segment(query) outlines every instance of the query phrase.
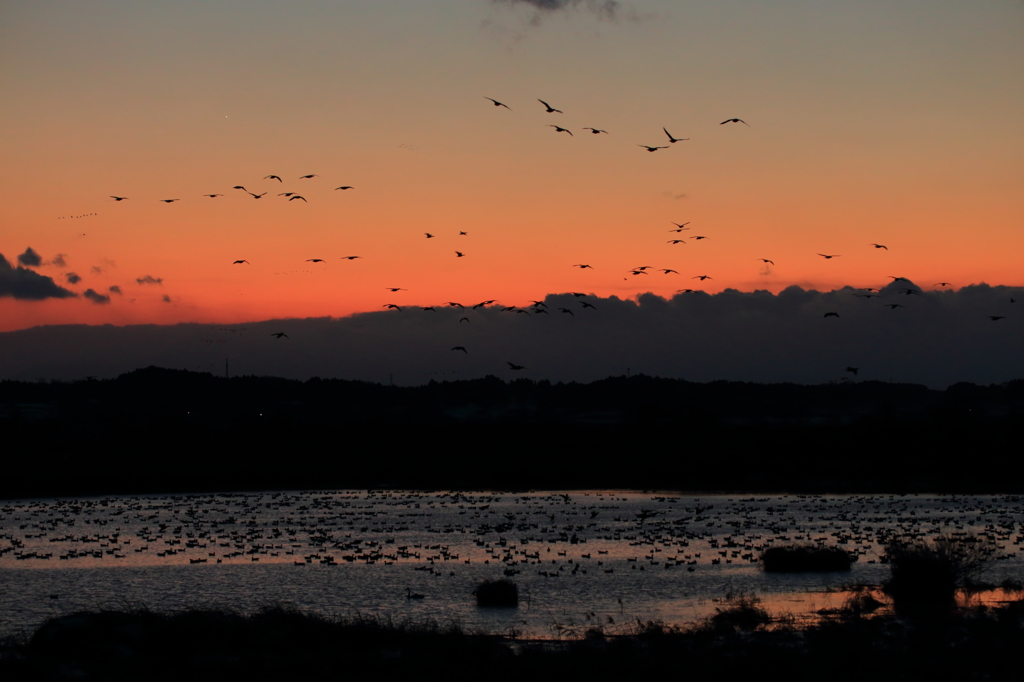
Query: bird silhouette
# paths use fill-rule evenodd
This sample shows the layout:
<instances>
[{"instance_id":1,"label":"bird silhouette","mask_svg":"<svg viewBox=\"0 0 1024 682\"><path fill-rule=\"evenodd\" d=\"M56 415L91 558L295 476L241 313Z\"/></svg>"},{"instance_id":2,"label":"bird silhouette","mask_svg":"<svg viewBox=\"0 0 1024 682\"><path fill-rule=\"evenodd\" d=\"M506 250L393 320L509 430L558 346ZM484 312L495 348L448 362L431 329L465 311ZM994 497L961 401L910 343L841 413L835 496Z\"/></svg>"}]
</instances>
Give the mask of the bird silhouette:
<instances>
[{"instance_id":1,"label":"bird silhouette","mask_svg":"<svg viewBox=\"0 0 1024 682\"><path fill-rule=\"evenodd\" d=\"M890 308L890 309L894 310L899 307L905 307L901 304L885 304L885 306Z\"/></svg>"},{"instance_id":2,"label":"bird silhouette","mask_svg":"<svg viewBox=\"0 0 1024 682\"><path fill-rule=\"evenodd\" d=\"M587 127L588 128L583 128L584 130L588 130L592 132L592 134L602 134L600 133L608 134L606 130L599 129Z\"/></svg>"},{"instance_id":3,"label":"bird silhouette","mask_svg":"<svg viewBox=\"0 0 1024 682\"><path fill-rule=\"evenodd\" d=\"M468 232L464 231L459 231L459 236L468 236Z\"/></svg>"},{"instance_id":4,"label":"bird silhouette","mask_svg":"<svg viewBox=\"0 0 1024 682\"><path fill-rule=\"evenodd\" d=\"M856 376L859 372L859 368L855 367L849 367L849 366L845 368L845 371L851 373Z\"/></svg>"},{"instance_id":5,"label":"bird silhouette","mask_svg":"<svg viewBox=\"0 0 1024 682\"><path fill-rule=\"evenodd\" d=\"M489 101L493 102L493 103L495 107L504 107L507 109L511 110L511 108L507 106L507 105L496 100L485 96L485 99L491 100Z\"/></svg>"},{"instance_id":6,"label":"bird silhouette","mask_svg":"<svg viewBox=\"0 0 1024 682\"><path fill-rule=\"evenodd\" d=\"M320 263L325 262L325 259L314 258L312 259L307 259L307 262Z\"/></svg>"},{"instance_id":7,"label":"bird silhouette","mask_svg":"<svg viewBox=\"0 0 1024 682\"><path fill-rule=\"evenodd\" d=\"M456 346L451 348L451 351L461 351L468 355L468 352L465 347L461 346Z\"/></svg>"},{"instance_id":8,"label":"bird silhouette","mask_svg":"<svg viewBox=\"0 0 1024 682\"><path fill-rule=\"evenodd\" d=\"M434 238L434 235L430 233L424 233L427 239L428 238Z\"/></svg>"},{"instance_id":9,"label":"bird silhouette","mask_svg":"<svg viewBox=\"0 0 1024 682\"><path fill-rule=\"evenodd\" d=\"M407 290L408 289L390 287L386 287L384 288L392 292L395 292Z\"/></svg>"},{"instance_id":10,"label":"bird silhouette","mask_svg":"<svg viewBox=\"0 0 1024 682\"><path fill-rule=\"evenodd\" d=\"M470 321L468 317L463 317L459 319L460 324L462 322L470 323Z\"/></svg>"},{"instance_id":11,"label":"bird silhouette","mask_svg":"<svg viewBox=\"0 0 1024 682\"><path fill-rule=\"evenodd\" d=\"M508 364L510 369L516 371L520 370L525 369L525 367L520 365L517 365L509 361L507 361L507 365Z\"/></svg>"},{"instance_id":12,"label":"bird silhouette","mask_svg":"<svg viewBox=\"0 0 1024 682\"><path fill-rule=\"evenodd\" d=\"M344 256L346 257L341 257L341 259L344 259L351 260L363 258L360 256Z\"/></svg>"},{"instance_id":13,"label":"bird silhouette","mask_svg":"<svg viewBox=\"0 0 1024 682\"><path fill-rule=\"evenodd\" d=\"M564 132L569 133L571 137L573 135L571 131L567 129L554 125L549 125L549 127L552 127L556 129L556 132Z\"/></svg>"},{"instance_id":14,"label":"bird silhouette","mask_svg":"<svg viewBox=\"0 0 1024 682\"><path fill-rule=\"evenodd\" d=\"M178 201L180 201L180 199L165 199L161 200L158 200L165 203L170 203Z\"/></svg>"},{"instance_id":15,"label":"bird silhouette","mask_svg":"<svg viewBox=\"0 0 1024 682\"><path fill-rule=\"evenodd\" d=\"M389 304L384 304L382 307L390 309L394 309L400 311L401 313L402 309L402 308L395 304Z\"/></svg>"},{"instance_id":16,"label":"bird silhouette","mask_svg":"<svg viewBox=\"0 0 1024 682\"><path fill-rule=\"evenodd\" d=\"M249 191L243 186L234 186L231 188L236 189L242 190L245 191Z\"/></svg>"},{"instance_id":17,"label":"bird silhouette","mask_svg":"<svg viewBox=\"0 0 1024 682\"><path fill-rule=\"evenodd\" d=\"M455 251L456 254L458 258L464 257L465 254L464 253L459 251Z\"/></svg>"},{"instance_id":18,"label":"bird silhouette","mask_svg":"<svg viewBox=\"0 0 1024 682\"><path fill-rule=\"evenodd\" d=\"M114 200L118 202L129 199L126 197L122 197L110 195L110 198L114 199Z\"/></svg>"},{"instance_id":19,"label":"bird silhouette","mask_svg":"<svg viewBox=\"0 0 1024 682\"><path fill-rule=\"evenodd\" d=\"M877 249L884 249L888 251L887 246L880 244L874 243L870 245Z\"/></svg>"},{"instance_id":20,"label":"bird silhouette","mask_svg":"<svg viewBox=\"0 0 1024 682\"><path fill-rule=\"evenodd\" d=\"M296 194L290 197L289 197L288 201L293 201L299 199L303 200L303 201L308 203L308 202L303 196Z\"/></svg>"},{"instance_id":21,"label":"bird silhouette","mask_svg":"<svg viewBox=\"0 0 1024 682\"><path fill-rule=\"evenodd\" d=\"M560 110L552 107L551 105L546 102L542 100L538 99L538 101L542 103L545 107L547 113L551 113L555 112L560 113L565 113Z\"/></svg>"},{"instance_id":22,"label":"bird silhouette","mask_svg":"<svg viewBox=\"0 0 1024 682\"><path fill-rule=\"evenodd\" d=\"M318 175L314 174L307 174L309 175L300 176L299 180L300 179L310 179L315 177L319 177Z\"/></svg>"},{"instance_id":23,"label":"bird silhouette","mask_svg":"<svg viewBox=\"0 0 1024 682\"><path fill-rule=\"evenodd\" d=\"M671 134L667 129L663 127L663 130L668 137L670 142L674 144L676 142L689 140L689 138L674 138Z\"/></svg>"},{"instance_id":24,"label":"bird silhouette","mask_svg":"<svg viewBox=\"0 0 1024 682\"><path fill-rule=\"evenodd\" d=\"M828 255L819 253L817 255L821 256L826 259L831 259L835 257L839 257L841 255L836 254L832 255Z\"/></svg>"},{"instance_id":25,"label":"bird silhouette","mask_svg":"<svg viewBox=\"0 0 1024 682\"><path fill-rule=\"evenodd\" d=\"M596 309L595 305L589 303L585 301L581 301L581 306L585 309L587 308Z\"/></svg>"},{"instance_id":26,"label":"bird silhouette","mask_svg":"<svg viewBox=\"0 0 1024 682\"><path fill-rule=\"evenodd\" d=\"M703 236L692 236L691 239L696 240L702 240L707 238L709 237Z\"/></svg>"},{"instance_id":27,"label":"bird silhouette","mask_svg":"<svg viewBox=\"0 0 1024 682\"><path fill-rule=\"evenodd\" d=\"M559 308L559 310L563 313L567 313L571 315L572 316L574 316L574 313L570 310L566 308Z\"/></svg>"},{"instance_id":28,"label":"bird silhouette","mask_svg":"<svg viewBox=\"0 0 1024 682\"><path fill-rule=\"evenodd\" d=\"M574 264L573 267L577 267L581 269L593 269L592 265L586 264Z\"/></svg>"},{"instance_id":29,"label":"bird silhouette","mask_svg":"<svg viewBox=\"0 0 1024 682\"><path fill-rule=\"evenodd\" d=\"M711 279L713 277L706 275L700 275L698 276L691 277L703 281L707 279Z\"/></svg>"},{"instance_id":30,"label":"bird silhouette","mask_svg":"<svg viewBox=\"0 0 1024 682\"><path fill-rule=\"evenodd\" d=\"M723 125L727 123L742 123L745 125L750 126L746 122L741 119L737 118L732 118L721 122L720 125Z\"/></svg>"},{"instance_id":31,"label":"bird silhouette","mask_svg":"<svg viewBox=\"0 0 1024 682\"><path fill-rule=\"evenodd\" d=\"M823 317L825 318L832 317L839 317L839 314L836 312L826 312Z\"/></svg>"},{"instance_id":32,"label":"bird silhouette","mask_svg":"<svg viewBox=\"0 0 1024 682\"><path fill-rule=\"evenodd\" d=\"M679 274L678 271L671 269L660 269L659 271L663 272L665 274Z\"/></svg>"},{"instance_id":33,"label":"bird silhouette","mask_svg":"<svg viewBox=\"0 0 1024 682\"><path fill-rule=\"evenodd\" d=\"M279 333L271 333L270 336L273 336L279 339L283 337L284 338L290 338L286 333L282 332L277 332Z\"/></svg>"},{"instance_id":34,"label":"bird silhouette","mask_svg":"<svg viewBox=\"0 0 1024 682\"><path fill-rule=\"evenodd\" d=\"M686 244L686 240L684 239L674 239L672 240L668 240L667 243L673 244L677 244L681 243Z\"/></svg>"},{"instance_id":35,"label":"bird silhouette","mask_svg":"<svg viewBox=\"0 0 1024 682\"><path fill-rule=\"evenodd\" d=\"M283 181L279 176L275 175L269 175L262 178L265 179L275 179L279 181L279 182L283 182Z\"/></svg>"},{"instance_id":36,"label":"bird silhouette","mask_svg":"<svg viewBox=\"0 0 1024 682\"><path fill-rule=\"evenodd\" d=\"M760 258L756 260L758 260L764 262L762 263L770 264L774 265L774 262L772 260L763 258Z\"/></svg>"},{"instance_id":37,"label":"bird silhouette","mask_svg":"<svg viewBox=\"0 0 1024 682\"><path fill-rule=\"evenodd\" d=\"M666 146L651 146L640 144L636 145L645 148L649 152L654 152L660 149L666 149L670 147Z\"/></svg>"},{"instance_id":38,"label":"bird silhouette","mask_svg":"<svg viewBox=\"0 0 1024 682\"><path fill-rule=\"evenodd\" d=\"M266 192L258 194L250 192L246 192L249 193L254 199L258 199L268 193Z\"/></svg>"},{"instance_id":39,"label":"bird silhouette","mask_svg":"<svg viewBox=\"0 0 1024 682\"><path fill-rule=\"evenodd\" d=\"M992 321L997 321L1003 319L1005 319L1005 316L999 316L991 315L987 317L989 318L988 319Z\"/></svg>"},{"instance_id":40,"label":"bird silhouette","mask_svg":"<svg viewBox=\"0 0 1024 682\"><path fill-rule=\"evenodd\" d=\"M237 260L232 263L234 264L248 264L250 263L246 260L242 259L243 260Z\"/></svg>"},{"instance_id":41,"label":"bird silhouette","mask_svg":"<svg viewBox=\"0 0 1024 682\"><path fill-rule=\"evenodd\" d=\"M457 302L447 302L448 307L456 307L462 308L466 307Z\"/></svg>"},{"instance_id":42,"label":"bird silhouette","mask_svg":"<svg viewBox=\"0 0 1024 682\"><path fill-rule=\"evenodd\" d=\"M340 186L334 189L337 190L347 190L355 188L352 186Z\"/></svg>"},{"instance_id":43,"label":"bird silhouette","mask_svg":"<svg viewBox=\"0 0 1024 682\"><path fill-rule=\"evenodd\" d=\"M934 286L943 286L941 287L949 286L952 284L948 282L941 282L933 285Z\"/></svg>"}]
</instances>

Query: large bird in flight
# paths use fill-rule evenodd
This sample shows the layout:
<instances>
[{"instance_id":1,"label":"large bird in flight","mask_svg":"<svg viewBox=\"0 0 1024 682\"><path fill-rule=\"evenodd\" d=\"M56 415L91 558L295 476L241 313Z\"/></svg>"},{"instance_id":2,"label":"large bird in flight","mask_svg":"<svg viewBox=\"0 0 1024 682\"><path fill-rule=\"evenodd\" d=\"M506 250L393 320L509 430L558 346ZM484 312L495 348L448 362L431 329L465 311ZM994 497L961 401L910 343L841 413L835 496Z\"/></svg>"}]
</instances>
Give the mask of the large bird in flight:
<instances>
[{"instance_id":1,"label":"large bird in flight","mask_svg":"<svg viewBox=\"0 0 1024 682\"><path fill-rule=\"evenodd\" d=\"M128 199L127 197L121 197L110 195L111 198L119 202Z\"/></svg>"},{"instance_id":2,"label":"large bird in flight","mask_svg":"<svg viewBox=\"0 0 1024 682\"><path fill-rule=\"evenodd\" d=\"M572 132L570 130L554 125L549 125L549 127L552 127L556 129L556 132L565 132L573 136Z\"/></svg>"},{"instance_id":3,"label":"large bird in flight","mask_svg":"<svg viewBox=\"0 0 1024 682\"><path fill-rule=\"evenodd\" d=\"M493 102L494 106L499 107L504 107L507 109L512 110L507 105L496 100L485 96L485 99L487 99Z\"/></svg>"},{"instance_id":4,"label":"large bird in flight","mask_svg":"<svg viewBox=\"0 0 1024 682\"><path fill-rule=\"evenodd\" d=\"M555 112L560 113L565 113L560 110L552 107L551 105L546 102L542 100L538 99L538 101L542 103L545 107L547 113L551 113Z\"/></svg>"},{"instance_id":5,"label":"large bird in flight","mask_svg":"<svg viewBox=\"0 0 1024 682\"><path fill-rule=\"evenodd\" d=\"M674 138L671 134L667 129L663 127L663 130L668 137L670 142L674 144L675 142L688 140L691 138Z\"/></svg>"},{"instance_id":6,"label":"large bird in flight","mask_svg":"<svg viewBox=\"0 0 1024 682\"><path fill-rule=\"evenodd\" d=\"M643 147L649 152L654 152L660 149L666 149L670 147L666 146L651 146L640 144L636 145Z\"/></svg>"},{"instance_id":7,"label":"large bird in flight","mask_svg":"<svg viewBox=\"0 0 1024 682\"><path fill-rule=\"evenodd\" d=\"M280 182L284 182L283 181L279 176L275 175L269 175L262 178L265 179L276 179Z\"/></svg>"},{"instance_id":8,"label":"large bird in flight","mask_svg":"<svg viewBox=\"0 0 1024 682\"><path fill-rule=\"evenodd\" d=\"M835 257L839 257L841 255L837 254L829 255L825 254L819 253L817 255L821 256L826 259L831 259Z\"/></svg>"},{"instance_id":9,"label":"large bird in flight","mask_svg":"<svg viewBox=\"0 0 1024 682\"><path fill-rule=\"evenodd\" d=\"M737 118L732 118L721 122L720 125L723 125L727 123L742 123L745 125L750 126L746 122L741 119Z\"/></svg>"}]
</instances>

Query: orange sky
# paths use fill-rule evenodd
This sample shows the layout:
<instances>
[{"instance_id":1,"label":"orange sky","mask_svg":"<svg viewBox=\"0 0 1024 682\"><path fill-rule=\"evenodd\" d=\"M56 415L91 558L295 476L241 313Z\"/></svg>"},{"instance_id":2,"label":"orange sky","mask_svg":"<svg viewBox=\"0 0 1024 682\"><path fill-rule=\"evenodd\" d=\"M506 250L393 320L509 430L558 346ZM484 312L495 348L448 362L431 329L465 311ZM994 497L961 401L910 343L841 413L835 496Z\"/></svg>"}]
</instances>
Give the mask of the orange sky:
<instances>
[{"instance_id":1,"label":"orange sky","mask_svg":"<svg viewBox=\"0 0 1024 682\"><path fill-rule=\"evenodd\" d=\"M11 262L29 246L49 261L63 253L66 265L35 268L76 293L122 288L105 306L78 297L37 302L0 298L0 331L59 323L232 322L280 317L337 316L396 304L475 303L489 298L515 306L560 291L627 297L648 291L667 296L679 289L881 286L890 275L907 277L924 287L939 281L1020 285L1024 279L1023 127L1024 6L1009 2L864 2L698 3L632 2L609 19L578 4L561 11L539 12L527 2L323 3L301 0L284 9L269 2L100 3L0 8L0 122L4 163L0 171L0 252ZM679 274L630 275L629 267L678 269ZM698 235L709 238L671 246L668 239ZM309 203L275 196L288 190L301 193ZM688 222L691 231L671 234L672 222ZM688 140L669 145L662 127ZM269 194L258 201L233 186ZM538 97L565 112L547 114ZM671 146L650 154L638 144ZM513 110L495 107L484 97L498 98ZM751 126L718 123L736 116ZM159 285L136 283L149 274ZM593 136L583 126L609 130Z\"/></svg>"}]
</instances>

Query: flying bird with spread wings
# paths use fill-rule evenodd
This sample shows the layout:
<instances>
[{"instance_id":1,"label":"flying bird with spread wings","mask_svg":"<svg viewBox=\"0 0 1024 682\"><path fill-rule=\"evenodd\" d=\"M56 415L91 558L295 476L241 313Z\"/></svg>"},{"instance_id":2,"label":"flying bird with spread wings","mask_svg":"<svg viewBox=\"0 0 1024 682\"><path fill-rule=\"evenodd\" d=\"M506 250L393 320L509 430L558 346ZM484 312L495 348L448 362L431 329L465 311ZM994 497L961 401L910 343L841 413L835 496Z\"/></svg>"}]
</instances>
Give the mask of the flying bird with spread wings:
<instances>
[{"instance_id":1,"label":"flying bird with spread wings","mask_svg":"<svg viewBox=\"0 0 1024 682\"><path fill-rule=\"evenodd\" d=\"M484 98L489 100L493 103L495 107L503 107L507 109L511 110L511 108L507 106L507 105L492 98L484 96L486 97Z\"/></svg>"},{"instance_id":2,"label":"flying bird with spread wings","mask_svg":"<svg viewBox=\"0 0 1024 682\"><path fill-rule=\"evenodd\" d=\"M538 101L542 103L545 107L547 113L555 113L553 112L561 113L565 113L560 110L553 107L545 101L538 99Z\"/></svg>"},{"instance_id":3,"label":"flying bird with spread wings","mask_svg":"<svg viewBox=\"0 0 1024 682\"><path fill-rule=\"evenodd\" d=\"M663 130L668 137L671 144L673 144L679 141L685 141L691 138L674 138L671 134L667 129L663 127Z\"/></svg>"},{"instance_id":4,"label":"flying bird with spread wings","mask_svg":"<svg viewBox=\"0 0 1024 682\"><path fill-rule=\"evenodd\" d=\"M750 127L746 122L741 119L737 118L732 118L721 122L720 125L723 125L727 123L742 123L747 126Z\"/></svg>"}]
</instances>

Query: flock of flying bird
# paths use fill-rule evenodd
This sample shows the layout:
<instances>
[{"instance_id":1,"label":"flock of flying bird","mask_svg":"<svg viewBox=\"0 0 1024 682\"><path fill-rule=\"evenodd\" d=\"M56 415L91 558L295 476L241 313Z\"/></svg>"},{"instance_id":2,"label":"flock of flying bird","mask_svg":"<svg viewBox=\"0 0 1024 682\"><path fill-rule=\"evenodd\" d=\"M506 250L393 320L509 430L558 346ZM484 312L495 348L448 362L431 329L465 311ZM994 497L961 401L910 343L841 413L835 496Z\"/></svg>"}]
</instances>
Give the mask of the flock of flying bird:
<instances>
[{"instance_id":1,"label":"flock of flying bird","mask_svg":"<svg viewBox=\"0 0 1024 682\"><path fill-rule=\"evenodd\" d=\"M533 301L530 307L503 306L500 311L531 315L549 314L545 301ZM636 144L649 152L668 149L676 143L686 141L691 138L676 138L663 126L663 131L668 141L667 145ZM669 268L654 268L648 264L628 269L631 276L649 275L648 269L668 275L679 275L679 271ZM908 296L922 295L922 290L904 277L889 276L895 282L904 282L909 286L899 289L899 293ZM290 202L299 200L308 202L305 196L296 192L281 192L276 195ZM861 288L856 296L868 299L880 296L881 290L873 288ZM236 185L231 189L240 190L257 200L267 195L269 191L253 192L241 185ZM678 223L672 222L673 227L669 232L680 234L691 229L688 222ZM547 114L564 114L561 109L556 108L544 100L538 99ZM491 97L484 97L496 107L512 110L507 104ZM750 127L747 122L739 118L727 118L718 125L737 123ZM667 240L668 244L675 246L690 243L681 236ZM600 128L584 127L593 135L608 135L608 131ZM403 308L395 303L384 303L381 308L402 312ZM279 175L271 174L263 177L264 181L276 181L283 184L284 180ZM549 124L557 132L573 135L572 131L559 125ZM487 300L472 306L476 309L494 304L496 300ZM571 266L582 270L595 268L587 263L576 263ZM702 282L714 278L705 273L691 277ZM676 294L692 294L700 290L690 288L676 290ZM298 180L312 180L319 177L316 173L299 176ZM694 242L708 239L708 235L693 235L688 238ZM828 261L838 257L842 254L816 254ZM580 301L582 309L597 309L591 302ZM469 351L462 344L450 348L468 355ZM406 291L405 287L383 287L392 293ZM316 264L327 263L323 258L309 258L306 262ZM510 370L522 370L526 367L507 361ZM245 259L235 259L232 265L250 265L249 261ZM574 311L560 306L559 313L575 316ZM873 242L870 247L888 251L888 246ZM766 266L775 264L774 260L767 258L757 258ZM347 255L339 258L352 261L363 257L358 255ZM988 320L995 321L1005 319L1006 315L990 315ZM277 332L270 335L279 339L290 337L284 332ZM225 196L219 192L202 195L211 199ZM904 307L901 303L885 303L892 310ZM839 312L829 311L824 314L825 318L839 317ZM129 197L110 195L115 202L125 201ZM352 185L340 185L335 190L346 190L355 189ZM157 200L169 204L182 200L181 198ZM436 311L435 306L419 306L422 311ZM462 304L449 301L446 306L464 308ZM462 259L466 253L455 249L455 256ZM425 232L425 239L435 239L435 234ZM950 282L939 282L936 287L949 287ZM856 374L859 368L847 367L846 371ZM469 317L461 317L459 323L470 322ZM469 236L467 231L459 231L458 236ZM583 293L572 293L576 297L585 297ZM1011 298L1010 303L1017 302Z\"/></svg>"}]
</instances>

